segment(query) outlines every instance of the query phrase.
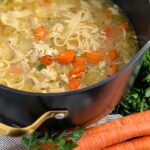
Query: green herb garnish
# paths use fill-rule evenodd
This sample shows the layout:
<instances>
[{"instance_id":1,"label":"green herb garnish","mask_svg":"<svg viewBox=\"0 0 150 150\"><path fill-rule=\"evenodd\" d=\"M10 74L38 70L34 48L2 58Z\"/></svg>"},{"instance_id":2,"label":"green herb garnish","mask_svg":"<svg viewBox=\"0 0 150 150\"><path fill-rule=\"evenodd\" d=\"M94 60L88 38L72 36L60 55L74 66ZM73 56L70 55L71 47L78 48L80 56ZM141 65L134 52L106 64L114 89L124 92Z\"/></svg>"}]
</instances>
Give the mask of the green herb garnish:
<instances>
[{"instance_id":1,"label":"green herb garnish","mask_svg":"<svg viewBox=\"0 0 150 150\"><path fill-rule=\"evenodd\" d=\"M21 141L22 144L29 150L43 150L43 146L45 145L49 147L49 150L72 150L76 147L77 147L76 141L81 138L81 137L84 132L85 128L83 127L79 127L72 131L65 131L57 133L47 134L40 140L42 142L39 142L38 136L35 133L28 137L23 137Z\"/></svg>"},{"instance_id":2,"label":"green herb garnish","mask_svg":"<svg viewBox=\"0 0 150 150\"><path fill-rule=\"evenodd\" d=\"M137 112L145 111L150 109L150 49L147 54L146 54L144 58L142 67L136 80L133 86L127 93L119 105L115 108L114 113L118 113L124 115L128 115Z\"/></svg>"},{"instance_id":3,"label":"green herb garnish","mask_svg":"<svg viewBox=\"0 0 150 150\"><path fill-rule=\"evenodd\" d=\"M39 72L40 71L46 68L46 65L42 64L41 63L38 67Z\"/></svg>"},{"instance_id":4,"label":"green herb garnish","mask_svg":"<svg viewBox=\"0 0 150 150\"><path fill-rule=\"evenodd\" d=\"M30 150L34 147L38 145L40 143L38 139L38 135L35 133L34 132L31 136L27 137L22 137L21 142L21 144L25 146L28 150Z\"/></svg>"}]
</instances>

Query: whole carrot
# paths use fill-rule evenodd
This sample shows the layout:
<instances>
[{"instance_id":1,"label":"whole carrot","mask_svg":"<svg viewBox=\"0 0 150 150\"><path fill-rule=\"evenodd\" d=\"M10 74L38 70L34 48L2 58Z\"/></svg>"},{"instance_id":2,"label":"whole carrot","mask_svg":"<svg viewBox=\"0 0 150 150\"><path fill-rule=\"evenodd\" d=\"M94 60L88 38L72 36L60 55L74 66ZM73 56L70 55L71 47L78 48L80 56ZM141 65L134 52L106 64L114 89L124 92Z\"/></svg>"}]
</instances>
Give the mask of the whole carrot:
<instances>
[{"instance_id":1,"label":"whole carrot","mask_svg":"<svg viewBox=\"0 0 150 150\"><path fill-rule=\"evenodd\" d=\"M105 150L150 150L150 136L144 136L146 137L142 137L138 138L128 141L117 144L104 149Z\"/></svg>"},{"instance_id":2,"label":"whole carrot","mask_svg":"<svg viewBox=\"0 0 150 150\"><path fill-rule=\"evenodd\" d=\"M116 127L108 129L105 130L97 133L90 134L87 136L83 136L77 143L78 147L74 150L100 150L112 145L137 137L150 135L150 120L149 120L145 122L135 122L132 124L129 123L129 124ZM111 123L110 126L111 128Z\"/></svg>"},{"instance_id":3,"label":"whole carrot","mask_svg":"<svg viewBox=\"0 0 150 150\"><path fill-rule=\"evenodd\" d=\"M89 128L87 130L85 133L86 134L90 134L100 132L105 130L108 129L124 125L131 125L138 122L147 122L145 121L150 120L150 110L147 111L139 113L137 113L130 115L127 116L113 121L108 122L98 126Z\"/></svg>"}]
</instances>

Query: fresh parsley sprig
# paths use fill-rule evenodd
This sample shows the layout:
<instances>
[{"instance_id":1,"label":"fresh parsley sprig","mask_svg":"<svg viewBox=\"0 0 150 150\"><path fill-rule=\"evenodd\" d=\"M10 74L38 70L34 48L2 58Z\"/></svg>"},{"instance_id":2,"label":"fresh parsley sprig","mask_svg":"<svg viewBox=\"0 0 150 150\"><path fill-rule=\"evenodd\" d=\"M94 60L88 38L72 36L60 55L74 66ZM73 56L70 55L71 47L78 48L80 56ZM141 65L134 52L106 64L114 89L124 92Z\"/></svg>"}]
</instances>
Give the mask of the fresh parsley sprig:
<instances>
[{"instance_id":1,"label":"fresh parsley sprig","mask_svg":"<svg viewBox=\"0 0 150 150\"><path fill-rule=\"evenodd\" d=\"M41 143L39 142L41 141L39 141L37 133L33 133L31 136L27 137L22 137L21 142L21 144L25 146L28 150L32 150L31 149Z\"/></svg>"},{"instance_id":2,"label":"fresh parsley sprig","mask_svg":"<svg viewBox=\"0 0 150 150\"><path fill-rule=\"evenodd\" d=\"M38 71L40 71L46 68L46 65L42 64L41 63L38 67Z\"/></svg>"},{"instance_id":3,"label":"fresh parsley sprig","mask_svg":"<svg viewBox=\"0 0 150 150\"><path fill-rule=\"evenodd\" d=\"M144 57L143 62L143 64L138 76L133 86L127 93L118 106L115 108L114 113L118 113L124 115L128 115L137 112L145 111L150 109L150 50L149 50Z\"/></svg>"},{"instance_id":4,"label":"fresh parsley sprig","mask_svg":"<svg viewBox=\"0 0 150 150\"><path fill-rule=\"evenodd\" d=\"M28 137L23 137L21 141L21 145L22 144L29 150L73 150L76 146L77 147L76 141L79 139L80 139L84 132L85 128L83 127L77 127L75 130L71 131L66 131L55 133L48 134L48 133L41 139L39 141L37 134L35 133ZM44 145L46 148L44 149Z\"/></svg>"}]
</instances>

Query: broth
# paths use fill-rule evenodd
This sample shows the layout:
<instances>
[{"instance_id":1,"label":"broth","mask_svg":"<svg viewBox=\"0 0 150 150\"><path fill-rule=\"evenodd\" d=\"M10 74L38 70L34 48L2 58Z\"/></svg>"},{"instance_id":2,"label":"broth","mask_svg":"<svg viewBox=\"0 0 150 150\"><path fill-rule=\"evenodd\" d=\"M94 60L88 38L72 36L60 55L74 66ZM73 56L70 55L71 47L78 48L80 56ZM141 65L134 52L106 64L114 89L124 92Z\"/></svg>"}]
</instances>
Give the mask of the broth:
<instances>
[{"instance_id":1,"label":"broth","mask_svg":"<svg viewBox=\"0 0 150 150\"><path fill-rule=\"evenodd\" d=\"M99 82L111 76L121 69L124 66L129 63L138 51L138 44L136 35L128 19L116 5L109 0L30 0L2 0L0 3L0 78L0 84L20 90L32 92L45 93L53 93L70 91L86 87Z\"/></svg>"}]
</instances>

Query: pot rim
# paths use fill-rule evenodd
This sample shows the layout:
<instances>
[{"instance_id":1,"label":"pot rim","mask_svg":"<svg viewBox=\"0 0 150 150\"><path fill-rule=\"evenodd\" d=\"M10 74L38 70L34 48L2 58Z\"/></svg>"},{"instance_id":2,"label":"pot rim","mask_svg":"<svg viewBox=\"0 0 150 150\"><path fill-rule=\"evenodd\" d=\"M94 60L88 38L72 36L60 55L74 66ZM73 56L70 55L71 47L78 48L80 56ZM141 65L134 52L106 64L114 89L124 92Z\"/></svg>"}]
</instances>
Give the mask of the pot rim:
<instances>
[{"instance_id":1,"label":"pot rim","mask_svg":"<svg viewBox=\"0 0 150 150\"><path fill-rule=\"evenodd\" d=\"M150 40L142 47L144 48L141 48L131 61L121 69L115 74L111 76L106 79L99 82L93 85L80 89L72 91L63 92L59 93L38 93L30 92L14 89L13 88L2 85L0 85L0 89L3 89L9 91L7 92L12 92L23 95L34 96L48 96L52 97L67 96L69 95L82 93L86 91L88 91L99 87L109 82L115 78L126 70L132 65L136 64L134 63L136 62L140 59L145 52L146 51L147 51L149 47L150 49Z\"/></svg>"}]
</instances>

